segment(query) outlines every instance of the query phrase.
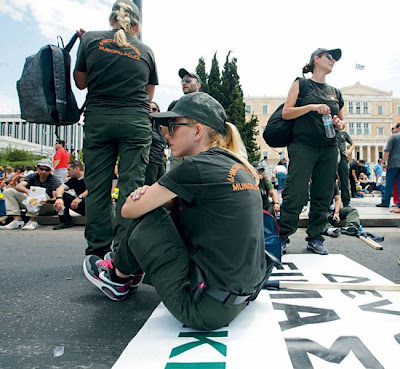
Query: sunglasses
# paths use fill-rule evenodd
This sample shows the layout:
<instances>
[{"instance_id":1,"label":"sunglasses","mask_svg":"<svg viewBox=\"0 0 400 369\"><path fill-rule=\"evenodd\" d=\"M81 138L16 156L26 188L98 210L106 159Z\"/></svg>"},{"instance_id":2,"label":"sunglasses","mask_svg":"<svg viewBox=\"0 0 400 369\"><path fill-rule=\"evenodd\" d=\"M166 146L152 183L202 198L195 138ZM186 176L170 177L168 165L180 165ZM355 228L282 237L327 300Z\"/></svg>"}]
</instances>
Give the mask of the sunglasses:
<instances>
[{"instance_id":1,"label":"sunglasses","mask_svg":"<svg viewBox=\"0 0 400 369\"><path fill-rule=\"evenodd\" d=\"M38 167L38 170L43 171L50 172L50 168L44 167L46 168L40 167Z\"/></svg>"},{"instance_id":2,"label":"sunglasses","mask_svg":"<svg viewBox=\"0 0 400 369\"><path fill-rule=\"evenodd\" d=\"M194 78L185 78L181 80L182 85L184 83L191 83L192 82Z\"/></svg>"},{"instance_id":3,"label":"sunglasses","mask_svg":"<svg viewBox=\"0 0 400 369\"><path fill-rule=\"evenodd\" d=\"M158 112L158 109L156 107L152 107L151 110L153 112Z\"/></svg>"},{"instance_id":4,"label":"sunglasses","mask_svg":"<svg viewBox=\"0 0 400 369\"><path fill-rule=\"evenodd\" d=\"M331 55L333 54L327 53L329 54L325 54L319 55L319 57L326 56L329 60L333 61L331 60L335 60L333 56Z\"/></svg>"},{"instance_id":5,"label":"sunglasses","mask_svg":"<svg viewBox=\"0 0 400 369\"><path fill-rule=\"evenodd\" d=\"M168 134L171 138L174 134L174 131L175 127L184 126L194 126L194 124L186 122L181 123L177 123L172 120L169 120L168 123Z\"/></svg>"}]
</instances>

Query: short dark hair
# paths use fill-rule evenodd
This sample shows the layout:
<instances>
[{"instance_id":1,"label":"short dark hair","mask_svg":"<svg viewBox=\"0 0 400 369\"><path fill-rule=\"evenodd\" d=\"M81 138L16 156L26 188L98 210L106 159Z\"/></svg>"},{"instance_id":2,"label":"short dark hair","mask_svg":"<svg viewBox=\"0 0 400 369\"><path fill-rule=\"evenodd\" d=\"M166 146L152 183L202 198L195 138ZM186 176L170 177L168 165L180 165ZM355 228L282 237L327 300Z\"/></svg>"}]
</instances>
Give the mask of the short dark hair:
<instances>
[{"instance_id":1,"label":"short dark hair","mask_svg":"<svg viewBox=\"0 0 400 369\"><path fill-rule=\"evenodd\" d=\"M30 171L28 170L32 170L32 166L28 165L26 165L25 168L25 170Z\"/></svg>"},{"instance_id":2,"label":"short dark hair","mask_svg":"<svg viewBox=\"0 0 400 369\"><path fill-rule=\"evenodd\" d=\"M65 144L65 141L63 140L56 140L56 144L61 144L64 148Z\"/></svg>"},{"instance_id":3,"label":"short dark hair","mask_svg":"<svg viewBox=\"0 0 400 369\"><path fill-rule=\"evenodd\" d=\"M396 122L395 128L398 128L399 130L400 126L400 122L398 122L397 124Z\"/></svg>"},{"instance_id":4,"label":"short dark hair","mask_svg":"<svg viewBox=\"0 0 400 369\"><path fill-rule=\"evenodd\" d=\"M81 170L79 171L84 171L84 168L83 163L78 160L73 160L75 161L71 161L66 165L68 165L72 168L74 169L78 168Z\"/></svg>"},{"instance_id":5,"label":"short dark hair","mask_svg":"<svg viewBox=\"0 0 400 369\"><path fill-rule=\"evenodd\" d=\"M357 160L361 163L365 164L365 160L361 159Z\"/></svg>"}]
</instances>

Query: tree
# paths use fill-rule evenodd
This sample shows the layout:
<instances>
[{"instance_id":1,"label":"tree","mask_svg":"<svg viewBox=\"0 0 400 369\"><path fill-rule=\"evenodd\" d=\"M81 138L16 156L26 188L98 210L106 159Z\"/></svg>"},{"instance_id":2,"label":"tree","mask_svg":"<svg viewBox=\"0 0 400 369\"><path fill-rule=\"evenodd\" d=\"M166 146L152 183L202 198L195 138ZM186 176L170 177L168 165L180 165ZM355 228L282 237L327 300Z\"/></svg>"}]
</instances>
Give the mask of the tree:
<instances>
[{"instance_id":1,"label":"tree","mask_svg":"<svg viewBox=\"0 0 400 369\"><path fill-rule=\"evenodd\" d=\"M203 57L201 57L196 68L196 72L200 78L201 86L200 91L203 92L208 93L208 84L207 79L208 81L208 76L206 72L206 66L205 61Z\"/></svg>"},{"instance_id":2,"label":"tree","mask_svg":"<svg viewBox=\"0 0 400 369\"><path fill-rule=\"evenodd\" d=\"M258 119L254 114L247 123L245 115L245 107L243 91L240 84L240 79L237 70L237 58L230 59L231 52L227 53L221 77L216 52L212 60L211 69L207 79L204 58L200 58L196 71L201 79L205 78L207 82L205 85L208 89L208 93L221 103L226 112L228 121L236 125L244 143L249 157L249 161L259 160L260 155L259 151L259 147L256 142L256 137L258 133L257 127Z\"/></svg>"}]
</instances>

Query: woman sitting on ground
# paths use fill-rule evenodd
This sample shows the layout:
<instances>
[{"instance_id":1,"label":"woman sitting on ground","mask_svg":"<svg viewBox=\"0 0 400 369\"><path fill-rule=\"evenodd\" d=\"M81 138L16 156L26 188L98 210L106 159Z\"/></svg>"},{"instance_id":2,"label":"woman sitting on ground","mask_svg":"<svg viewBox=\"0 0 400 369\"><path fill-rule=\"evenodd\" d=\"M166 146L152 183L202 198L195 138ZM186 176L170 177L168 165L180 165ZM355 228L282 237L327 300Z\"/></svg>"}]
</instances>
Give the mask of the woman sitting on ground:
<instances>
[{"instance_id":1,"label":"woman sitting on ground","mask_svg":"<svg viewBox=\"0 0 400 369\"><path fill-rule=\"evenodd\" d=\"M182 323L195 329L212 330L228 325L257 294L267 276L263 234L262 204L258 183L258 175L246 159L246 152L238 131L233 124L227 123L224 109L215 99L204 93L198 92L184 95L170 112L152 114L154 119L168 126L167 138L174 157L184 157L183 162L166 173L154 185L141 187L132 192L122 209L122 216L135 219L115 254L115 259L110 254L103 260L95 256L88 256L84 263L84 271L87 278L112 300L120 300L125 298L130 288L139 284L145 272L167 309ZM162 205L177 198L179 202L179 214L176 226L172 221L169 213Z\"/></svg>"}]
</instances>

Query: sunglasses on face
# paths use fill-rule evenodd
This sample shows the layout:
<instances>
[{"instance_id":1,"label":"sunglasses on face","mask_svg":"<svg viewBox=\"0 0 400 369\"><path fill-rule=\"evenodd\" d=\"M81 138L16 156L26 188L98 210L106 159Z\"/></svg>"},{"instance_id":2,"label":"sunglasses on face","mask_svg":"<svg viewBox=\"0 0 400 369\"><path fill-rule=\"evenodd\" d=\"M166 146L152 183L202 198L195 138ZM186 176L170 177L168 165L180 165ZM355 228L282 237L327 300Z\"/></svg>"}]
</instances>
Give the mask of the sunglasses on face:
<instances>
[{"instance_id":1,"label":"sunglasses on face","mask_svg":"<svg viewBox=\"0 0 400 369\"><path fill-rule=\"evenodd\" d=\"M324 54L320 55L320 57L325 56L330 60L333 61L331 60L335 60L333 56L331 55L333 54L327 53L329 54Z\"/></svg>"},{"instance_id":2,"label":"sunglasses on face","mask_svg":"<svg viewBox=\"0 0 400 369\"><path fill-rule=\"evenodd\" d=\"M38 167L38 170L43 171L50 172L50 168L44 167L46 168L40 167Z\"/></svg>"},{"instance_id":3,"label":"sunglasses on face","mask_svg":"<svg viewBox=\"0 0 400 369\"><path fill-rule=\"evenodd\" d=\"M181 81L182 84L185 83L189 84L190 83L193 81L193 78L183 78Z\"/></svg>"},{"instance_id":4,"label":"sunglasses on face","mask_svg":"<svg viewBox=\"0 0 400 369\"><path fill-rule=\"evenodd\" d=\"M156 107L152 107L151 110L153 112L158 112L158 109Z\"/></svg>"},{"instance_id":5,"label":"sunglasses on face","mask_svg":"<svg viewBox=\"0 0 400 369\"><path fill-rule=\"evenodd\" d=\"M174 131L175 127L184 126L194 126L194 124L188 122L178 123L177 123L172 120L171 119L168 123L168 133L171 138L174 134Z\"/></svg>"}]
</instances>

